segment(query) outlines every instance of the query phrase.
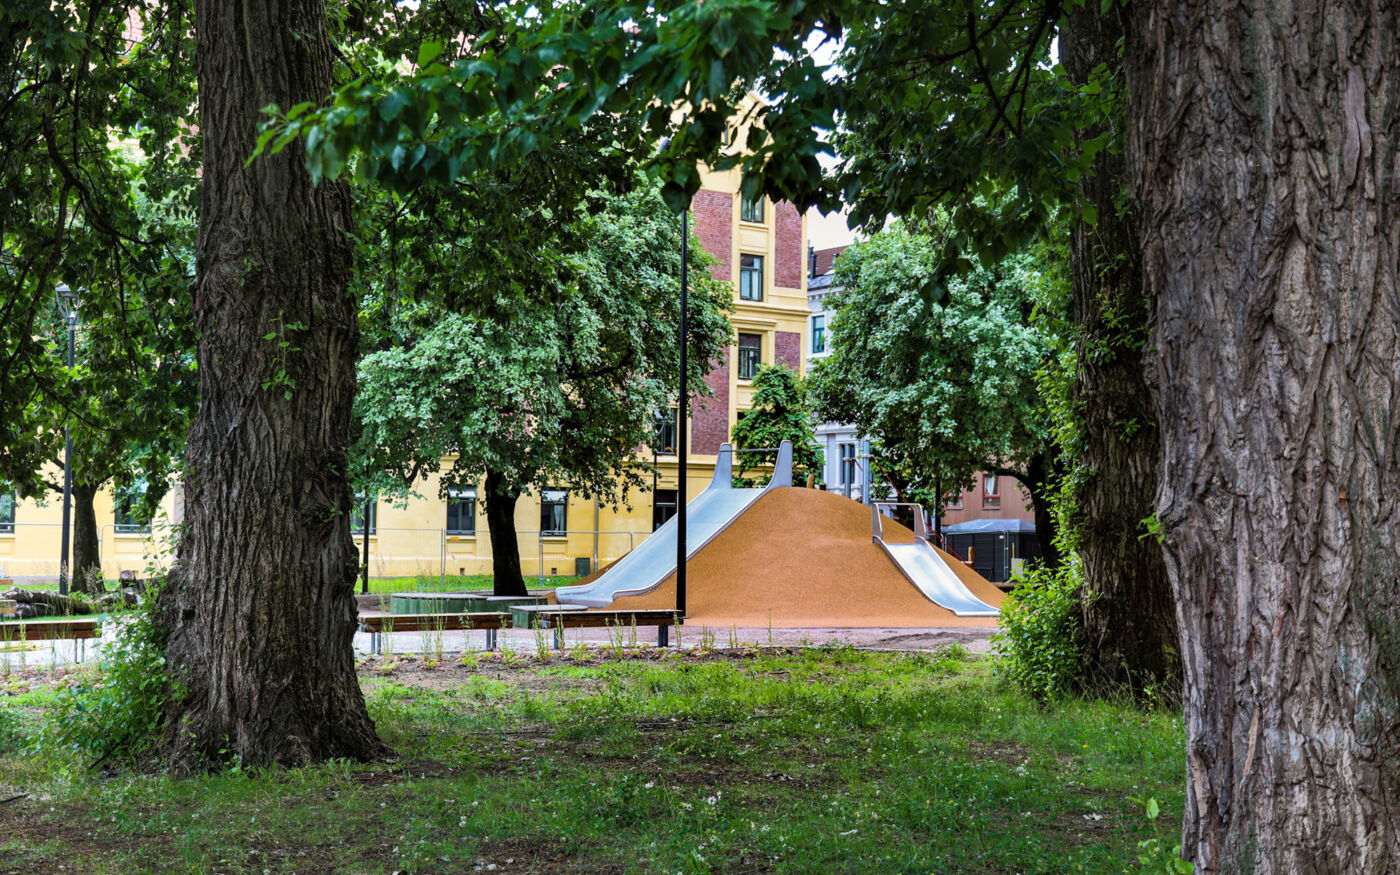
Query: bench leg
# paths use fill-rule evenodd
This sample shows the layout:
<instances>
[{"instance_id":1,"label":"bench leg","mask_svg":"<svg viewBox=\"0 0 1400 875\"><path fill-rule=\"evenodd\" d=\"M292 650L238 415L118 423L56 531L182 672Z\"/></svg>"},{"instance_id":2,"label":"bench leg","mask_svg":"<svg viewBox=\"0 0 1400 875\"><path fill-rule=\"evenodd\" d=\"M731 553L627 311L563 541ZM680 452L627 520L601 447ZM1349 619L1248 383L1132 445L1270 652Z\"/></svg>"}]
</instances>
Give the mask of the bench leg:
<instances>
[{"instance_id":1,"label":"bench leg","mask_svg":"<svg viewBox=\"0 0 1400 875\"><path fill-rule=\"evenodd\" d=\"M664 624L658 626L658 647L664 648L669 647L669 625Z\"/></svg>"}]
</instances>

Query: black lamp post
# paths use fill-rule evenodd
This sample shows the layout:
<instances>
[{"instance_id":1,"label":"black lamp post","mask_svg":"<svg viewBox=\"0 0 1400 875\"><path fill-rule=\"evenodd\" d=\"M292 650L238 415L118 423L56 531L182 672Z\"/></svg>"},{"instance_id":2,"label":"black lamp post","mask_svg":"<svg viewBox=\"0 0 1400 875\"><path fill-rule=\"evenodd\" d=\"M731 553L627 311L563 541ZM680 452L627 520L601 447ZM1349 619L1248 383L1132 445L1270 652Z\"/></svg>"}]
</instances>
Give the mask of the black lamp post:
<instances>
[{"instance_id":1,"label":"black lamp post","mask_svg":"<svg viewBox=\"0 0 1400 875\"><path fill-rule=\"evenodd\" d=\"M65 420L64 433L65 448L64 455L64 479L61 536L61 554L59 568L59 593L66 595L69 589L70 531L70 518L72 473L71 466L72 444L69 426ZM59 285L56 290L56 298L59 311L66 320L68 330L66 364L70 370L74 364L75 332L77 317L78 293L65 285Z\"/></svg>"},{"instance_id":2,"label":"black lamp post","mask_svg":"<svg viewBox=\"0 0 1400 875\"><path fill-rule=\"evenodd\" d=\"M682 215L681 238L681 288L679 326L679 384L678 423L676 439L678 462L677 518L677 576L676 580L677 612L680 623L684 620L686 611L687 517L687 460L688 450L687 431L688 409L687 373L688 323L688 224L689 206Z\"/></svg>"}]
</instances>

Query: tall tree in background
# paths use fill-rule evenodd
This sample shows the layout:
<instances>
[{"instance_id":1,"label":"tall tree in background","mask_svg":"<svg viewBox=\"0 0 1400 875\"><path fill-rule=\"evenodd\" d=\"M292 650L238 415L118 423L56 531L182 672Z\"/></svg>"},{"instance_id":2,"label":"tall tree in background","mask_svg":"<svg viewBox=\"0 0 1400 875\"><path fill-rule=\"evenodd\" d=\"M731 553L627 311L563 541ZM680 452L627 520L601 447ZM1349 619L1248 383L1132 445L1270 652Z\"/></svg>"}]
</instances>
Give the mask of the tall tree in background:
<instances>
[{"instance_id":1,"label":"tall tree in background","mask_svg":"<svg viewBox=\"0 0 1400 875\"><path fill-rule=\"evenodd\" d=\"M349 192L342 183L313 184L297 149L251 163L261 108L274 101L287 105L321 99L331 88L331 50L322 0L198 0L195 5L203 169L195 299L200 398L187 450L187 529L159 605L161 623L169 634L167 664L186 692L167 709L167 741L174 764L190 768L234 758L248 766L305 763L335 757L365 760L385 753L368 715L353 665L355 549L350 535L347 463L358 332L355 299L350 295Z\"/></svg>"},{"instance_id":2,"label":"tall tree in background","mask_svg":"<svg viewBox=\"0 0 1400 875\"><path fill-rule=\"evenodd\" d=\"M570 229L558 229L551 243L555 252L532 254L528 295L508 291L525 268L500 264L494 303L467 293L458 299L459 312L406 307L387 329L398 341L363 358L357 412L361 431L355 454L382 492L400 494L439 469L443 457L455 457L441 479L442 489L483 485L493 558L494 590L499 595L525 594L514 515L518 498L530 488L560 487L616 505L651 480L647 468L633 455L636 448L654 440L655 413L673 402L678 381L675 330L679 312L680 226L650 184L623 195L560 193L552 208L538 202L516 201L515 210L528 212L532 203L545 213L570 200L591 201L593 216L580 215ZM704 364L720 356L730 336L726 313L732 292L708 272L709 256L691 240L689 384L693 392L705 392ZM520 242L493 224L485 239L462 236L459 254ZM486 257L459 267L466 286L491 260Z\"/></svg>"},{"instance_id":3,"label":"tall tree in background","mask_svg":"<svg viewBox=\"0 0 1400 875\"><path fill-rule=\"evenodd\" d=\"M938 276L938 254L929 235L911 233L900 225L846 249L838 263L836 284L843 288L832 303L836 310L831 333L832 354L815 365L812 380L819 416L829 421L856 422L862 433L878 437L884 462L918 474L927 494L936 496L935 481L942 483L944 495L970 481L977 471L990 471L1018 479L1031 495L1043 558L1052 566L1058 565L1050 500L1056 452L1050 441L1047 412L1037 393L1036 374L1063 341L1031 326L1029 316L1044 281L1030 255L1011 256L990 270L978 270L949 282L943 300L933 303L928 286Z\"/></svg>"},{"instance_id":4,"label":"tall tree in background","mask_svg":"<svg viewBox=\"0 0 1400 875\"><path fill-rule=\"evenodd\" d=\"M816 440L814 418L805 381L783 363L770 363L760 367L751 384L753 391L751 407L733 427L731 434L735 449L761 451L740 454L734 480L749 480L747 474L763 465L776 466L778 448L785 439L793 444L793 475L795 484L800 485L810 473L819 479L823 469L823 454ZM766 484L772 476L763 474L759 481Z\"/></svg>"},{"instance_id":5,"label":"tall tree in background","mask_svg":"<svg viewBox=\"0 0 1400 875\"><path fill-rule=\"evenodd\" d=\"M192 46L184 7L134 3L53 4L20 0L0 8L0 81L8 98L0 103L0 350L0 479L27 495L61 492L64 461L73 471L72 583L78 591L96 585L99 531L92 501L102 484L148 480L148 508L158 501L183 442L192 398L188 293L198 144L185 137L193 100ZM76 369L64 368L65 331L55 309L55 287L61 283L80 292ZM73 458L64 459L62 433L67 425L73 434Z\"/></svg>"},{"instance_id":6,"label":"tall tree in background","mask_svg":"<svg viewBox=\"0 0 1400 875\"><path fill-rule=\"evenodd\" d=\"M1182 624L1188 768L1185 852L1201 872L1400 872L1400 394L1400 193L1395 174L1400 147L1400 25L1393 3L1297 1L1205 4L1158 0L1131 4L1127 52L1129 157L1138 209L1143 273L1157 321L1153 373L1165 465L1156 511Z\"/></svg>"},{"instance_id":7,"label":"tall tree in background","mask_svg":"<svg viewBox=\"0 0 1400 875\"><path fill-rule=\"evenodd\" d=\"M1122 148L1122 62L1125 7L1114 2L1104 9L1069 6L1060 31L1060 54L1071 84L1098 89L1104 109L1075 130L1076 143L1103 138L1113 145L1095 151L1092 165L1078 178L1077 199L1096 219L1073 222L1071 247L1072 315L1076 353L1071 403L1078 415L1072 443L1073 514L1068 527L1081 563L1083 584L1076 629L1084 681L1090 686L1174 694L1181 674L1176 612L1160 544L1146 533L1143 521L1152 516L1160 467L1159 432L1145 373L1145 355L1151 343L1149 314L1137 243L1138 226Z\"/></svg>"}]
</instances>

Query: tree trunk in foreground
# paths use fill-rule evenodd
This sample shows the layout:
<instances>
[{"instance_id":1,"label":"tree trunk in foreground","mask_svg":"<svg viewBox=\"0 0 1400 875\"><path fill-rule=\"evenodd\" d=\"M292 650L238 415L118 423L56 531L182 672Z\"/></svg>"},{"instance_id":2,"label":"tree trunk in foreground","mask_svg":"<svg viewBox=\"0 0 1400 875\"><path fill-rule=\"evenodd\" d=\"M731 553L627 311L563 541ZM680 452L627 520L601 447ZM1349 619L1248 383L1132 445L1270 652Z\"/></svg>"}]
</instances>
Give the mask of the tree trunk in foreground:
<instances>
[{"instance_id":1,"label":"tree trunk in foreground","mask_svg":"<svg viewBox=\"0 0 1400 875\"><path fill-rule=\"evenodd\" d=\"M1140 212L1144 274L1157 314L1155 377L1165 463L1157 510L1182 623L1188 778L1183 852L1204 873L1400 873L1400 314L1396 274L1400 271L1400 27L1394 4L1356 0L1277 0L1233 5L1157 0L1131 5L1129 153Z\"/></svg>"},{"instance_id":2,"label":"tree trunk in foreground","mask_svg":"<svg viewBox=\"0 0 1400 875\"><path fill-rule=\"evenodd\" d=\"M1025 488L1031 499L1034 521L1043 564L1050 569L1060 568L1063 560L1057 542L1057 524L1052 505L1053 481L1060 476L1048 454L1041 451L1027 460L1024 472L1006 469L997 472L1014 478Z\"/></svg>"},{"instance_id":3,"label":"tree trunk in foreground","mask_svg":"<svg viewBox=\"0 0 1400 875\"><path fill-rule=\"evenodd\" d=\"M99 536L94 504L98 486L73 482L72 487L73 515L73 542L72 546L70 592L100 596L105 590L101 577Z\"/></svg>"},{"instance_id":4,"label":"tree trunk in foreground","mask_svg":"<svg viewBox=\"0 0 1400 875\"><path fill-rule=\"evenodd\" d=\"M363 760L386 754L365 708L353 661L355 550L348 528L352 497L345 478L357 339L356 304L347 291L349 196L341 183L312 187L297 147L243 166L254 147L261 106L324 100L331 85L331 56L321 0L197 0L196 23L204 174L195 298L200 398L187 449L187 531L159 607L170 636L167 663L188 694L167 709L167 745L176 768L197 768L236 756L245 765L300 764L340 757Z\"/></svg>"},{"instance_id":5,"label":"tree trunk in foreground","mask_svg":"<svg viewBox=\"0 0 1400 875\"><path fill-rule=\"evenodd\" d=\"M1136 695L1151 689L1175 699L1181 680L1177 617L1161 546L1142 524L1153 513L1160 467L1160 437L1144 370L1150 318L1139 258L1136 219L1132 206L1122 207L1128 183L1124 155L1099 152L1091 172L1080 180L1080 196L1097 209L1097 225L1076 222L1072 241L1073 319L1079 335L1073 401L1082 414L1078 462L1085 474L1077 491L1077 514L1073 521L1083 576L1077 634L1084 684L1090 689L1125 689ZM1070 78L1078 84L1086 83L1100 63L1121 72L1124 7L1101 12L1098 4L1068 10L1061 40L1061 56ZM1080 136L1096 137L1103 131L1089 130Z\"/></svg>"},{"instance_id":6,"label":"tree trunk in foreground","mask_svg":"<svg viewBox=\"0 0 1400 875\"><path fill-rule=\"evenodd\" d=\"M498 473L488 471L485 480L487 525L490 537L493 560L493 594L498 595L523 596L528 594L523 578L518 540L515 524L515 508L520 495L519 491L505 486L505 478Z\"/></svg>"}]
</instances>

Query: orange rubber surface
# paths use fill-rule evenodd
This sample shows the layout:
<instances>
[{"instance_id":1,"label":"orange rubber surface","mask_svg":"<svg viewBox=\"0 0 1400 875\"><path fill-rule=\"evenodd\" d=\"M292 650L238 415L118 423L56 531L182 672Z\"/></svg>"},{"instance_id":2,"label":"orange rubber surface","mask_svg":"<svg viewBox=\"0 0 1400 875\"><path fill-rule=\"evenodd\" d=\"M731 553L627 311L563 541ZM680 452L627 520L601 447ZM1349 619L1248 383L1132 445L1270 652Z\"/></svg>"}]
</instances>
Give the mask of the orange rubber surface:
<instances>
[{"instance_id":1,"label":"orange rubber surface","mask_svg":"<svg viewBox=\"0 0 1400 875\"><path fill-rule=\"evenodd\" d=\"M869 508L837 494L804 488L783 488L766 494L689 560L687 578L687 625L743 628L915 628L996 626L996 618L959 617L925 598L871 539ZM608 609L665 609L675 606L675 574L648 592L618 597ZM974 596L999 608L1004 593L963 563L939 551ZM884 524L886 541L913 541L911 531L888 518Z\"/></svg>"}]
</instances>

